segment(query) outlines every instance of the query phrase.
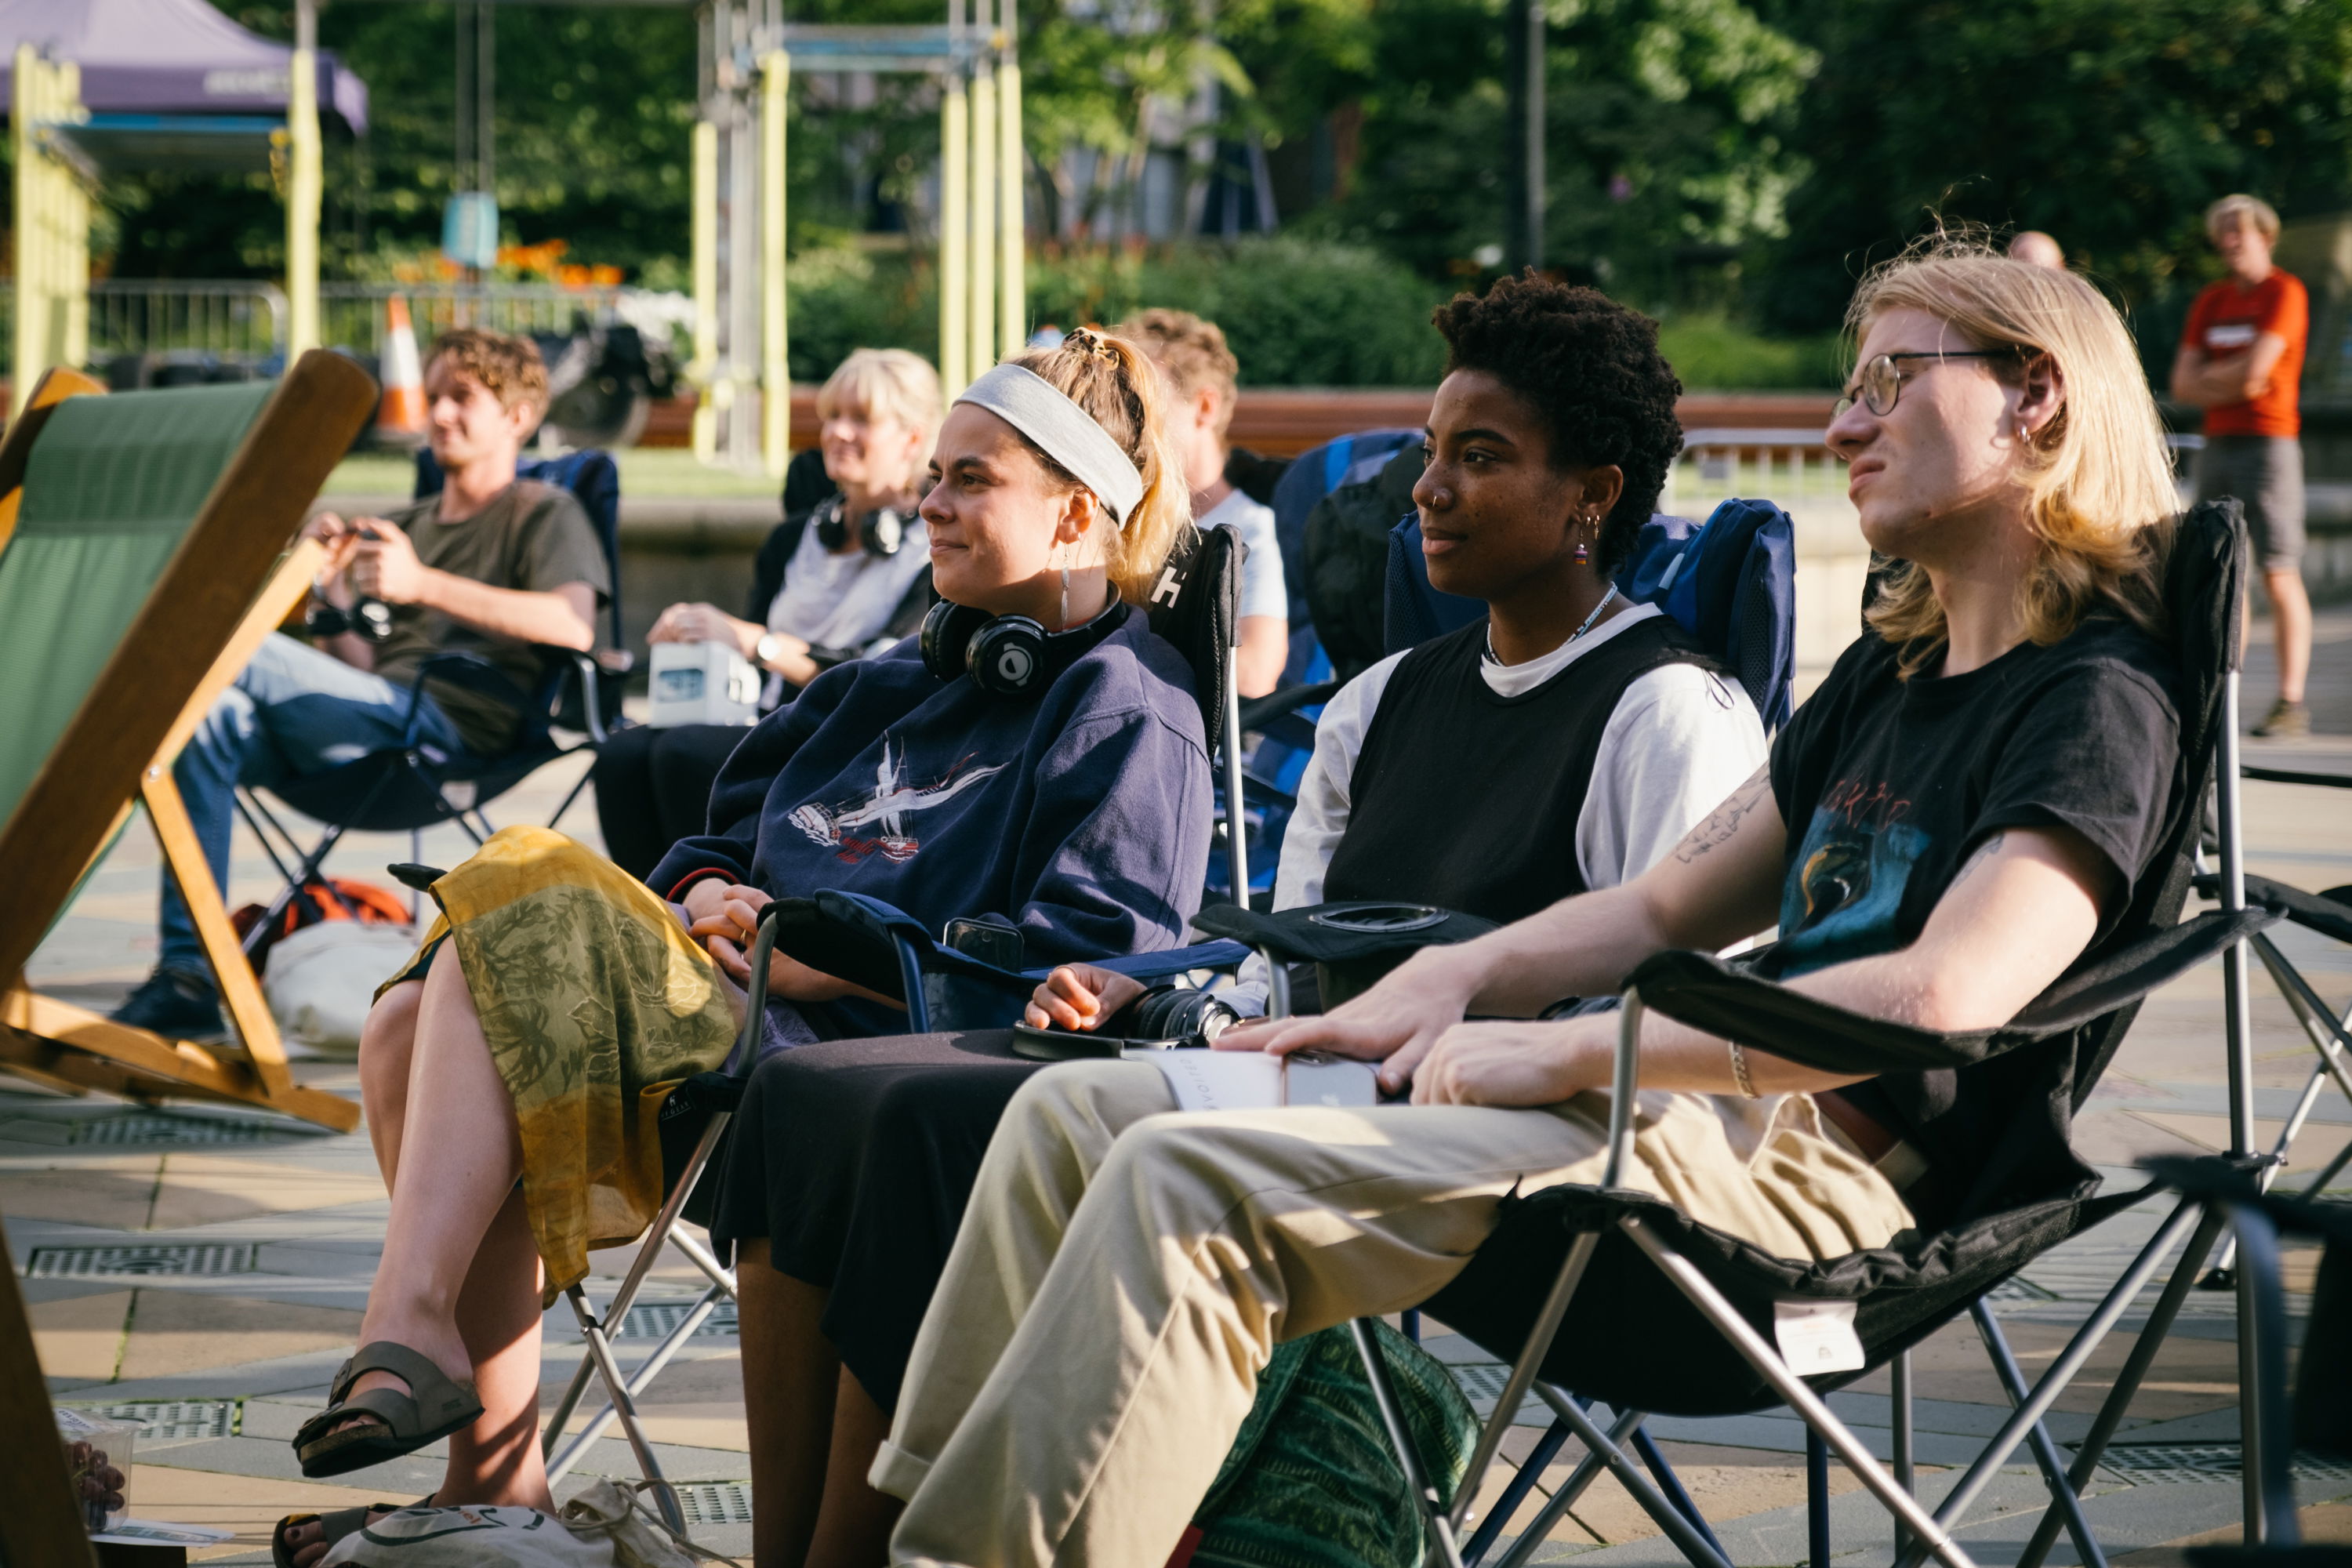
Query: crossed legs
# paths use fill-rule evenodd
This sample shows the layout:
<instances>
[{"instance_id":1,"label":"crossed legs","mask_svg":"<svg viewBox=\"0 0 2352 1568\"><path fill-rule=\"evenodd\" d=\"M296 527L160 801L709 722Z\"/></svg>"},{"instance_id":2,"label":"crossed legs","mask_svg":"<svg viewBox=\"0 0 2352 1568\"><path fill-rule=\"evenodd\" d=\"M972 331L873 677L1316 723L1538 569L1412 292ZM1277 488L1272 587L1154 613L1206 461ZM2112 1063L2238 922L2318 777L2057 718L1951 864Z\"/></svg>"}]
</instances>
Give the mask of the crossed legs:
<instances>
[{"instance_id":1,"label":"crossed legs","mask_svg":"<svg viewBox=\"0 0 2352 1568\"><path fill-rule=\"evenodd\" d=\"M494 1067L452 946L444 944L425 980L394 986L372 1013L364 1029L359 1063L370 1136L393 1200L385 1244L358 1339L362 1343L391 1340L427 1357L451 1377L475 1379L485 1414L452 1438L436 1502L552 1506L536 1436L541 1340L541 1268L519 1186L520 1147L510 1095ZM405 1386L391 1373L369 1373L355 1382L353 1392ZM318 1543L311 1525L289 1533L303 1563ZM432 1157L402 1161L413 1128Z\"/></svg>"}]
</instances>

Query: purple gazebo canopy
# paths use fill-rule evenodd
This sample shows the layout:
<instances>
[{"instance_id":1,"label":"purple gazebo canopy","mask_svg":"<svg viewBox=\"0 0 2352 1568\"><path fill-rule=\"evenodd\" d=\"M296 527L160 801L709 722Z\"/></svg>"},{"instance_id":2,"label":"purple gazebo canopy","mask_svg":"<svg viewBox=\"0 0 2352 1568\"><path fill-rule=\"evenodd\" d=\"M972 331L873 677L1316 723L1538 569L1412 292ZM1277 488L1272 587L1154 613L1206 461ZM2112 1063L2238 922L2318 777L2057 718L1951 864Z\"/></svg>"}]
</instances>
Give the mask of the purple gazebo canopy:
<instances>
[{"instance_id":1,"label":"purple gazebo canopy","mask_svg":"<svg viewBox=\"0 0 2352 1568\"><path fill-rule=\"evenodd\" d=\"M285 113L291 47L259 37L236 25L205 0L0 0L0 49L11 59L19 43L31 43L55 59L79 65L82 101L93 113L166 115ZM319 55L318 100L322 110L334 111L355 132L365 130L368 102L366 85L331 56ZM5 111L13 88L12 72L0 68L0 111Z\"/></svg>"}]
</instances>

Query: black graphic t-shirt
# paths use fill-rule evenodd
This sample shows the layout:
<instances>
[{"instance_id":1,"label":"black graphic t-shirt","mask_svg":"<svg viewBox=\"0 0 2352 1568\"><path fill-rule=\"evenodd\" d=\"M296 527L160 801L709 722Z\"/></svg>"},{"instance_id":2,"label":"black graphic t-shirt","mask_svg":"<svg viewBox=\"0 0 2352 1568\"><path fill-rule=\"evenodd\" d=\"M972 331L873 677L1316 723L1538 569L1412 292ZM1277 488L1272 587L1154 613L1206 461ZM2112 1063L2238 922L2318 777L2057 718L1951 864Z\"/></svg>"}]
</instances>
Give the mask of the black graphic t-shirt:
<instances>
[{"instance_id":1,"label":"black graphic t-shirt","mask_svg":"<svg viewBox=\"0 0 2352 1568\"><path fill-rule=\"evenodd\" d=\"M1781 978L1902 948L1914 942L1969 855L1990 836L2007 828L2070 828L2096 848L2116 872L2086 962L2097 959L2165 837L2180 792L2175 672L2168 650L2123 620L2101 616L2051 647L2024 644L1960 676L1896 679L1896 649L1873 636L1856 642L1774 743L1769 778L1790 839L1780 931L1767 966ZM1990 1171L1996 1146L2016 1140L2019 1106L2057 1100L2054 1128L2037 1125L2030 1140L2047 1145L2028 1164L2063 1157L2074 1039L2066 1037L1966 1069L1889 1074L1843 1091L1928 1159L1944 1206L1972 1211L2001 1201L1985 1184L2006 1186L2020 1171Z\"/></svg>"}]
</instances>

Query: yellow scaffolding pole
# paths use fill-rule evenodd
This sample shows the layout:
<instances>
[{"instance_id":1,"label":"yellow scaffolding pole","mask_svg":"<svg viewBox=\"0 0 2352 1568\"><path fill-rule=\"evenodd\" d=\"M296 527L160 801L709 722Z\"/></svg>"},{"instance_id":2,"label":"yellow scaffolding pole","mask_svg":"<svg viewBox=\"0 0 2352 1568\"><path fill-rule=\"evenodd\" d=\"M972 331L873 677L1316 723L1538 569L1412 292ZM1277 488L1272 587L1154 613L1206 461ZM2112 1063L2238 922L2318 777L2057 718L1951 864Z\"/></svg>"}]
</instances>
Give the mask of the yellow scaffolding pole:
<instances>
[{"instance_id":1,"label":"yellow scaffolding pole","mask_svg":"<svg viewBox=\"0 0 2352 1568\"><path fill-rule=\"evenodd\" d=\"M286 215L288 328L287 363L320 343L320 227L323 184L323 153L316 101L315 5L303 0L297 6L297 44L290 58L287 118L289 153Z\"/></svg>"},{"instance_id":2,"label":"yellow scaffolding pole","mask_svg":"<svg viewBox=\"0 0 2352 1568\"><path fill-rule=\"evenodd\" d=\"M970 222L967 196L970 159L968 141L969 115L965 87L960 68L953 68L942 78L940 229L940 372L945 395L951 399L969 384L967 320L969 278L967 258Z\"/></svg>"},{"instance_id":3,"label":"yellow scaffolding pole","mask_svg":"<svg viewBox=\"0 0 2352 1568\"><path fill-rule=\"evenodd\" d=\"M698 121L692 130L692 175L691 270L694 311L692 363L688 374L698 394L691 434L693 450L699 460L707 463L715 459L718 405L715 383L719 348L718 250L718 126L708 119Z\"/></svg>"},{"instance_id":4,"label":"yellow scaffolding pole","mask_svg":"<svg viewBox=\"0 0 2352 1568\"><path fill-rule=\"evenodd\" d=\"M47 61L30 44L20 44L14 58L11 129L15 163L15 312L10 413L21 412L41 375L53 366L81 368L88 357L89 194L79 175L51 147L47 126L82 119L78 66Z\"/></svg>"},{"instance_id":5,"label":"yellow scaffolding pole","mask_svg":"<svg viewBox=\"0 0 2352 1568\"><path fill-rule=\"evenodd\" d=\"M761 456L770 478L782 478L790 458L791 388L788 359L786 269L786 118L791 66L788 52L774 49L761 59L761 219L760 249L761 301Z\"/></svg>"},{"instance_id":6,"label":"yellow scaffolding pole","mask_svg":"<svg viewBox=\"0 0 2352 1568\"><path fill-rule=\"evenodd\" d=\"M1000 133L998 175L1001 202L998 232L1001 249L998 275L1001 298L998 312L1003 356L1017 353L1026 342L1024 169L1025 165L1022 128L1022 77L1010 44L1016 0L1003 0L1005 47L997 65L997 111Z\"/></svg>"},{"instance_id":7,"label":"yellow scaffolding pole","mask_svg":"<svg viewBox=\"0 0 2352 1568\"><path fill-rule=\"evenodd\" d=\"M975 376L996 363L995 304L996 273L995 226L998 214L996 153L998 148L995 84L985 32L981 50L974 61L970 103L971 170L971 238L969 258L969 373ZM986 28L986 0L981 0L976 31Z\"/></svg>"}]
</instances>

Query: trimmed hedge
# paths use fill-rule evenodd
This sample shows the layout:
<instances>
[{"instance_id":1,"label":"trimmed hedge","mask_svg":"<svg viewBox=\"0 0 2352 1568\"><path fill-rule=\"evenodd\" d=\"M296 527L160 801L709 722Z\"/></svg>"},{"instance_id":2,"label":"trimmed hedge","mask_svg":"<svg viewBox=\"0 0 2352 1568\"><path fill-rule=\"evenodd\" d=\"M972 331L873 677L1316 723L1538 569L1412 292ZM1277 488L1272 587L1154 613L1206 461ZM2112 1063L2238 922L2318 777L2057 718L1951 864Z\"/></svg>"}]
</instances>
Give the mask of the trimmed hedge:
<instances>
[{"instance_id":1,"label":"trimmed hedge","mask_svg":"<svg viewBox=\"0 0 2352 1568\"><path fill-rule=\"evenodd\" d=\"M1191 310L1221 324L1237 358L1243 384L1265 386L1428 386L1441 377L1444 346L1430 322L1432 311L1454 291L1365 247L1276 235L1227 245L1203 244L1134 250L1066 250L1032 258L1028 275L1030 320L1056 325L1108 324L1150 305ZM796 381L821 382L854 347L898 346L936 356L936 274L929 257L868 253L843 247L806 250L793 257L788 270L792 374ZM1834 387L1842 370L1836 338L1767 339L1720 318L1691 315L1666 321L1661 344L1686 387L1713 389Z\"/></svg>"},{"instance_id":2,"label":"trimmed hedge","mask_svg":"<svg viewBox=\"0 0 2352 1568\"><path fill-rule=\"evenodd\" d=\"M1224 327L1246 385L1427 385L1438 379L1444 345L1428 321L1447 292L1368 248L1277 237L1223 246L1170 247L1135 253L1071 252L1032 258L1028 276L1031 321L1064 326L1113 322L1134 310L1155 305L1194 310ZM831 248L795 255L788 270L792 369L795 380L820 381L856 346L900 346L936 355L936 271L927 259Z\"/></svg>"}]
</instances>

